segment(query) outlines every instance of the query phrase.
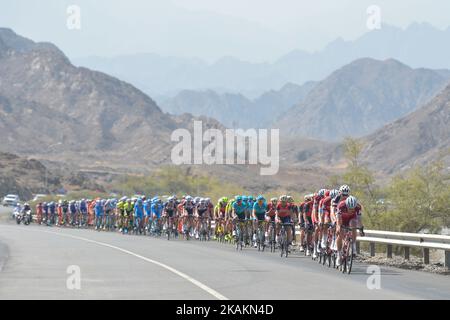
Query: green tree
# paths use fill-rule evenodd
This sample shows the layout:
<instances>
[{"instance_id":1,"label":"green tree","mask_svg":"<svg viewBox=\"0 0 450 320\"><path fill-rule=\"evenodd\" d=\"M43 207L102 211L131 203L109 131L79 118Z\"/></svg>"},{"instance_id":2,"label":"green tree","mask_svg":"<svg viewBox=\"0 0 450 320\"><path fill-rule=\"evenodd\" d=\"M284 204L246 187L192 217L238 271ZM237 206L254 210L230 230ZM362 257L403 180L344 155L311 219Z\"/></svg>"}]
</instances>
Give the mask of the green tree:
<instances>
[{"instance_id":1,"label":"green tree","mask_svg":"<svg viewBox=\"0 0 450 320\"><path fill-rule=\"evenodd\" d=\"M392 181L388 189L390 206L389 212L385 218L391 222L391 227L399 231L408 232L418 232L426 230L430 232L439 232L443 227L450 227L450 175L448 174L442 162L438 161L427 166L414 168L406 174L395 177Z\"/></svg>"},{"instance_id":2,"label":"green tree","mask_svg":"<svg viewBox=\"0 0 450 320\"><path fill-rule=\"evenodd\" d=\"M362 142L356 139L350 138L346 138L344 141L344 154L348 164L345 172L340 177L333 176L330 180L330 184L337 185L336 182L349 185L351 189L351 194L356 197L363 207L364 226L376 229L380 224L380 214L385 212L385 206L383 200L383 191L375 182L374 174L369 169L364 166L360 160L360 156L364 146Z\"/></svg>"}]
</instances>

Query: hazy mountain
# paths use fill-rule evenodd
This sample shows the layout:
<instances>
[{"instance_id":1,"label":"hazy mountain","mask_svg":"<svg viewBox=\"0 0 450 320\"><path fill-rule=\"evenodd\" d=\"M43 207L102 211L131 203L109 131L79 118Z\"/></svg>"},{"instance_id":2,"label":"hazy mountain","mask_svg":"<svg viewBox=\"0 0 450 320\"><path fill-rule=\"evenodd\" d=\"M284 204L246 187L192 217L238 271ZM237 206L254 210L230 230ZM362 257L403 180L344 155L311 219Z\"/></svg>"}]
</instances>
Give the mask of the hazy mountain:
<instances>
[{"instance_id":1,"label":"hazy mountain","mask_svg":"<svg viewBox=\"0 0 450 320\"><path fill-rule=\"evenodd\" d=\"M191 125L192 117L177 118L163 113L152 99L129 84L102 73L82 68L74 67L62 52L52 44L42 44L31 42L20 37L8 29L0 29L0 38L2 45L0 60L0 134L2 138L1 149L14 153L40 155L47 157L58 156L60 160L92 163L105 160L128 160L143 163L161 163L170 159L170 135L175 128Z\"/></svg>"},{"instance_id":2,"label":"hazy mountain","mask_svg":"<svg viewBox=\"0 0 450 320\"><path fill-rule=\"evenodd\" d=\"M279 90L272 90L267 92L255 99L251 100L240 94L222 93L218 93L212 90L199 91L187 90L182 91L172 98L164 98L159 101L159 104L163 110L172 114L177 114L190 113L196 116L202 115L216 119L227 127L248 128L264 128L270 126L273 122L276 119L292 106L302 101L315 85L315 82L309 82L301 86L290 83L285 85Z\"/></svg>"},{"instance_id":3,"label":"hazy mountain","mask_svg":"<svg viewBox=\"0 0 450 320\"><path fill-rule=\"evenodd\" d=\"M357 60L334 72L324 80L318 83L302 102L289 110L284 115L274 126L281 129L285 135L300 137L308 137L331 141L336 141L346 136L360 137L368 134L386 124L396 120L414 110L427 101L444 88L449 81L448 73L424 69L413 69L393 59L382 61L367 58Z\"/></svg>"},{"instance_id":4,"label":"hazy mountain","mask_svg":"<svg viewBox=\"0 0 450 320\"><path fill-rule=\"evenodd\" d=\"M422 164L440 157L441 153L450 165L450 84L442 92L421 108L405 117L383 127L364 139L366 146L363 153L363 158L369 163L371 167L389 173L394 173L399 170Z\"/></svg>"},{"instance_id":5,"label":"hazy mountain","mask_svg":"<svg viewBox=\"0 0 450 320\"><path fill-rule=\"evenodd\" d=\"M154 54L144 54L121 56L112 58L90 57L75 59L76 64L112 74L132 83L152 96L177 93L182 90L199 90L212 89L218 92L241 93L250 98L255 98L269 90L280 87L289 82L302 84L308 81L320 81L335 70L357 59L367 57L382 60L392 58L400 61L415 68L421 67L439 69L450 69L450 28L441 31L426 23L414 23L405 29L384 25L378 30L370 31L353 41L345 41L339 38L329 44L322 50L312 53L299 50L294 50L272 63L252 63L231 57L225 57L211 64L200 60L171 57L164 57Z\"/></svg>"}]
</instances>

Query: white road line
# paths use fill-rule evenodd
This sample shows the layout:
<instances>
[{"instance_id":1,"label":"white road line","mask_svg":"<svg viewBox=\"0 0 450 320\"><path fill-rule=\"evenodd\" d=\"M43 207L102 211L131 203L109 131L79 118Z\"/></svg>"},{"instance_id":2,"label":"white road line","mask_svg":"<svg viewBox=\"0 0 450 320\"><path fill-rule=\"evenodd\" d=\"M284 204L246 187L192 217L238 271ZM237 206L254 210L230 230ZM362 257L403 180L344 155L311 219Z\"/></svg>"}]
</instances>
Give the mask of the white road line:
<instances>
[{"instance_id":1,"label":"white road line","mask_svg":"<svg viewBox=\"0 0 450 320\"><path fill-rule=\"evenodd\" d=\"M106 243L100 242L86 238L75 236L54 232L37 230L31 230L34 231L41 232L51 234L83 241L95 244L113 249L135 257L145 261L159 266L183 278L216 298L220 300L228 300L228 298L219 293L213 289L209 287L197 280L169 266L162 263L145 257L125 249L115 246Z\"/></svg>"}]
</instances>

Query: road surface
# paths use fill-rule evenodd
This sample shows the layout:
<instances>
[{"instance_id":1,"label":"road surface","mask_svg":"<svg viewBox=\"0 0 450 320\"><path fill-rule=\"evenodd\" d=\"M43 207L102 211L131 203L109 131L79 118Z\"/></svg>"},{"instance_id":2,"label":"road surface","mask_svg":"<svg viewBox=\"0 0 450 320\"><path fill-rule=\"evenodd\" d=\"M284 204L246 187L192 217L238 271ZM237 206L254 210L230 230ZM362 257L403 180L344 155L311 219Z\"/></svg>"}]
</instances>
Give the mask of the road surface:
<instances>
[{"instance_id":1,"label":"road surface","mask_svg":"<svg viewBox=\"0 0 450 320\"><path fill-rule=\"evenodd\" d=\"M338 298L355 299L450 299L450 277L421 272L381 267L381 288L370 290L367 285L367 265L357 264L352 275L345 275L323 266L299 254L293 254L287 260L269 252L260 253L252 249L245 249L241 252L236 252L234 247L213 242L203 243L196 241L170 241L141 236L123 236L122 234L38 226L18 226L8 221L1 221L0 226L0 299L26 298L31 299L230 299L330 299ZM67 280L71 275L67 273L69 266L78 266L80 271L80 289L68 289Z\"/></svg>"}]
</instances>

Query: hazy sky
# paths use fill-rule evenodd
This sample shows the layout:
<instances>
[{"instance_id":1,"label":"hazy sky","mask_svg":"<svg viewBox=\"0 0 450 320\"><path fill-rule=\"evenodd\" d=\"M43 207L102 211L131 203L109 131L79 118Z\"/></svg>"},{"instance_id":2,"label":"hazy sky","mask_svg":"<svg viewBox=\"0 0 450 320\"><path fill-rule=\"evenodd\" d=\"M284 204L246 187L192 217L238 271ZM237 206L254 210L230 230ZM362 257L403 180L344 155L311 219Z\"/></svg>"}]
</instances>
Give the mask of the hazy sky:
<instances>
[{"instance_id":1,"label":"hazy sky","mask_svg":"<svg viewBox=\"0 0 450 320\"><path fill-rule=\"evenodd\" d=\"M109 56L145 52L187 57L199 57L210 61L226 55L231 55L250 61L272 60L294 49L318 50L337 37L351 40L369 31L366 26L367 17L366 10L370 5L379 5L383 23L404 27L413 22L427 22L440 29L444 29L450 26L450 0L314 0L108 0L0 0L0 26L12 28L20 34L35 40L52 42L59 46L70 58L93 55ZM81 10L81 30L71 30L66 27L68 5L78 5Z\"/></svg>"}]
</instances>

